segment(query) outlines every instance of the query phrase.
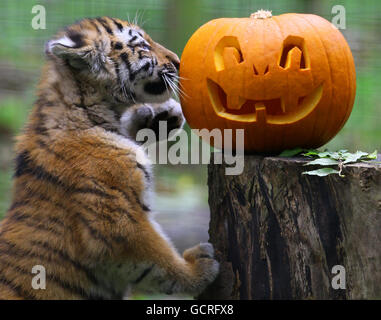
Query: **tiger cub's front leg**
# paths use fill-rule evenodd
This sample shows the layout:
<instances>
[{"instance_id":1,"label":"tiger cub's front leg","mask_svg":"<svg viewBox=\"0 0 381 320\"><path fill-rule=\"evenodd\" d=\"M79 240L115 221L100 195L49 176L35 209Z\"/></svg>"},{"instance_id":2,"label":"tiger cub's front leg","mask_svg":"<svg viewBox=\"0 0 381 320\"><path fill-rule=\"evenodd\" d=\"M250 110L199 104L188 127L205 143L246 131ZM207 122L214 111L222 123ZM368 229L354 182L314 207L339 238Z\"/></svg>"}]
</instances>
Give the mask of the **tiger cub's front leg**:
<instances>
[{"instance_id":1,"label":"tiger cub's front leg","mask_svg":"<svg viewBox=\"0 0 381 320\"><path fill-rule=\"evenodd\" d=\"M180 104L173 99L170 99L165 102L158 104L140 104L129 108L123 115L121 121L121 130L123 135L136 141L137 133L142 129L151 129L154 131L157 140L161 140L159 129L160 129L160 120L165 122L167 132L163 132L166 138L169 134L173 135L176 131L176 129L181 129L184 123L184 118L182 113Z\"/></svg>"},{"instance_id":2,"label":"tiger cub's front leg","mask_svg":"<svg viewBox=\"0 0 381 320\"><path fill-rule=\"evenodd\" d=\"M219 264L214 258L214 251L212 245L208 243L202 243L185 251L182 257L173 247L162 233L160 227L150 218L142 227L139 237L136 241L135 266L133 276L129 281L133 289L148 292L159 292L168 294L179 293L186 293L198 296L216 277L219 269ZM166 103L137 105L131 108L123 115L121 125L124 135L135 140L140 129L152 129L155 133L157 140L161 140L160 121L165 121L167 128L166 137L173 134L184 125L184 120L180 104L173 99L169 99Z\"/></svg>"}]
</instances>

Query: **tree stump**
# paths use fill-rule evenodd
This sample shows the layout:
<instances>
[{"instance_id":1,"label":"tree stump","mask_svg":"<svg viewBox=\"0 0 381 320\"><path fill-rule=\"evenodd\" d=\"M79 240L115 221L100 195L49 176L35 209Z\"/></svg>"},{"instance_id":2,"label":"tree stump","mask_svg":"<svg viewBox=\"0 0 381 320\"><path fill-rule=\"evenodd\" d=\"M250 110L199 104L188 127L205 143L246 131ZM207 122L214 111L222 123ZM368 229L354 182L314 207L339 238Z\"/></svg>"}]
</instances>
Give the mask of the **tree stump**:
<instances>
[{"instance_id":1,"label":"tree stump","mask_svg":"<svg viewBox=\"0 0 381 320\"><path fill-rule=\"evenodd\" d=\"M211 217L209 233L211 242L215 247L217 259L221 262L221 272L219 278L198 298L207 299L381 299L381 166L378 162L346 165L343 171L345 178L334 175L323 177L302 175L302 172L315 168L302 166L308 161L304 158L288 158L253 156L245 156L244 172L237 176L225 175L226 164L210 164L208 180ZM334 289L331 283L336 274L331 270L335 265L343 266L345 270L345 289Z\"/></svg>"}]
</instances>

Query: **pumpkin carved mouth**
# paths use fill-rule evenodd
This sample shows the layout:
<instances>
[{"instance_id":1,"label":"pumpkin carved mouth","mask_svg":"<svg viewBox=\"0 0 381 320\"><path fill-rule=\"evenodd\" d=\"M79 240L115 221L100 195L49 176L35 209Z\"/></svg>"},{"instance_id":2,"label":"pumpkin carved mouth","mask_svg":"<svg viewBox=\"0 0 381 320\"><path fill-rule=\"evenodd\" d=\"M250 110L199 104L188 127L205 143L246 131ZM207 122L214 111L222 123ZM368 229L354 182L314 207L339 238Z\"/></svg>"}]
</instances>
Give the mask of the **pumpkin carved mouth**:
<instances>
[{"instance_id":1,"label":"pumpkin carved mouth","mask_svg":"<svg viewBox=\"0 0 381 320\"><path fill-rule=\"evenodd\" d=\"M309 113L313 111L320 101L323 93L323 84L319 85L306 96L286 98L282 97L264 100L252 100L241 97L235 98L226 94L219 84L208 78L207 81L208 92L211 103L217 115L223 118L235 121L252 123L255 122L259 123L282 124L295 122L306 117Z\"/></svg>"}]
</instances>

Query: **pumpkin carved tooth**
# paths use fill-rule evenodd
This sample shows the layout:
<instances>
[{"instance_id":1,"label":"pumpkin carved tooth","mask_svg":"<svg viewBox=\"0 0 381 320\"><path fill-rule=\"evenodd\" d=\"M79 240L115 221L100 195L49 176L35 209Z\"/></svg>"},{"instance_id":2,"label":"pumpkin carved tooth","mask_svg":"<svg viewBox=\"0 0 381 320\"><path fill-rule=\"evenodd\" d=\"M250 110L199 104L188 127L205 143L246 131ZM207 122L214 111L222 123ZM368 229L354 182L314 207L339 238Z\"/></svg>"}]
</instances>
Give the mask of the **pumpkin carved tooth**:
<instances>
[{"instance_id":1,"label":"pumpkin carved tooth","mask_svg":"<svg viewBox=\"0 0 381 320\"><path fill-rule=\"evenodd\" d=\"M229 109L236 110L240 110L246 101L247 100L239 96L232 95L228 95L227 98L227 108Z\"/></svg>"},{"instance_id":2,"label":"pumpkin carved tooth","mask_svg":"<svg viewBox=\"0 0 381 320\"><path fill-rule=\"evenodd\" d=\"M231 95L226 95L225 91L216 83L212 79L207 79L209 97L214 110L219 117L236 121L249 122L279 123L286 118L290 121L296 121L303 118L311 112L317 105L320 102L323 90L323 85L318 86L309 95L298 97L292 96L287 99L283 97L271 99L256 100L246 99L242 97ZM260 120L258 114L258 110L261 113Z\"/></svg>"}]
</instances>

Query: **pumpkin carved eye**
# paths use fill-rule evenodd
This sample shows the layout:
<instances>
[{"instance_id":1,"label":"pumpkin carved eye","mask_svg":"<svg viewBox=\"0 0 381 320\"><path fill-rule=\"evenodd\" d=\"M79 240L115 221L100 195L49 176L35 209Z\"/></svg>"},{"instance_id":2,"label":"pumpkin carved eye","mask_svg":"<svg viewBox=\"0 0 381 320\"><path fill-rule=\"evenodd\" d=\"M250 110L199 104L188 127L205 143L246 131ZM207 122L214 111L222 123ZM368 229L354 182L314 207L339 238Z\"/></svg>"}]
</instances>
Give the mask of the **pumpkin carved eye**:
<instances>
[{"instance_id":1,"label":"pumpkin carved eye","mask_svg":"<svg viewBox=\"0 0 381 320\"><path fill-rule=\"evenodd\" d=\"M244 61L241 49L237 38L233 36L226 36L221 39L217 45L215 49L214 55L214 59L216 71L221 71L231 67L233 67L240 63Z\"/></svg>"},{"instance_id":2,"label":"pumpkin carved eye","mask_svg":"<svg viewBox=\"0 0 381 320\"><path fill-rule=\"evenodd\" d=\"M286 69L290 68L303 69L310 69L310 64L309 57L304 43L304 39L302 37L294 36L288 36L284 41L283 45L279 59L279 63L278 63L280 67Z\"/></svg>"}]
</instances>

